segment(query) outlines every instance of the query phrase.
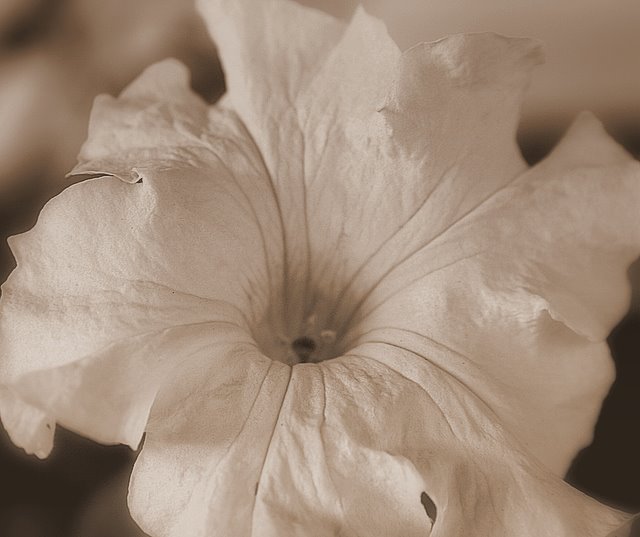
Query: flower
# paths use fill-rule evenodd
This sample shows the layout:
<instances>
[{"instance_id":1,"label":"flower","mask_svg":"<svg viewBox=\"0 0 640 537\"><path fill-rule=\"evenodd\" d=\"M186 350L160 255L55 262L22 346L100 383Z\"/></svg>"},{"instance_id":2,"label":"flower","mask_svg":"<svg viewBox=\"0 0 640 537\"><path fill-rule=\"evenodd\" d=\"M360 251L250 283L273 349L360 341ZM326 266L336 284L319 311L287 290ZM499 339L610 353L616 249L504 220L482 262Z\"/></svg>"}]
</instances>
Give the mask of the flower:
<instances>
[{"instance_id":1,"label":"flower","mask_svg":"<svg viewBox=\"0 0 640 537\"><path fill-rule=\"evenodd\" d=\"M359 10L349 25L284 0L203 0L199 5L220 50L229 89L223 100L211 108L189 91L185 69L172 60L151 67L117 99L102 97L95 103L89 135L74 173L96 176L69 188L46 206L35 229L11 241L19 265L2 290L2 419L14 441L42 456L50 449L53 421L99 441L136 446L147 432L130 487L130 507L144 530L152 536L346 535L604 536L629 519L573 489L560 479L577 449L589 441L592 425L613 373L605 337L624 310L628 295L625 271L640 249L638 164L607 137L597 120L583 114L548 159L528 170L514 142L520 101L532 67L541 60L538 47L526 40L487 35L456 36L400 52L380 22Z\"/></svg>"}]
</instances>

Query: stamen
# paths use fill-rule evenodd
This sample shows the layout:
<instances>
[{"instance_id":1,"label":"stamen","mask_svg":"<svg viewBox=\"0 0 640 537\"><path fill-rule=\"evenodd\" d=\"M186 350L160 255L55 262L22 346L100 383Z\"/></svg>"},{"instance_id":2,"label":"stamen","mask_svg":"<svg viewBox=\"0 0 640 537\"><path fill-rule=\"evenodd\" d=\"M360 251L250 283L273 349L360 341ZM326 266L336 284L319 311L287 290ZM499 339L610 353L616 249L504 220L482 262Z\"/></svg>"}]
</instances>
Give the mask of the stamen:
<instances>
[{"instance_id":1,"label":"stamen","mask_svg":"<svg viewBox=\"0 0 640 537\"><path fill-rule=\"evenodd\" d=\"M335 342L337 337L336 331L332 330L322 330L320 333L320 338L323 343L327 344L331 344Z\"/></svg>"}]
</instances>

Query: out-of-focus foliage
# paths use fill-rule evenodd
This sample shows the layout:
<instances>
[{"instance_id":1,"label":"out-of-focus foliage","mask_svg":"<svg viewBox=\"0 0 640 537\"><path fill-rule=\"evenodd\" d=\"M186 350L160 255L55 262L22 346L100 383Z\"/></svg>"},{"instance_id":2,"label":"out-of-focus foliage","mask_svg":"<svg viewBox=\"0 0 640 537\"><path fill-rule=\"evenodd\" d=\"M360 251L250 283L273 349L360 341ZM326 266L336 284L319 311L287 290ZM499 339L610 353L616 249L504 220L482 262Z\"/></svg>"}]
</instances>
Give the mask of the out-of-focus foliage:
<instances>
[{"instance_id":1,"label":"out-of-focus foliage","mask_svg":"<svg viewBox=\"0 0 640 537\"><path fill-rule=\"evenodd\" d=\"M99 93L116 93L149 64L169 56L179 57L194 70L194 83L205 91L219 86L221 78L213 47L190 0L111 0L107 2L99 0L3 0L0 16L0 192L36 176L43 181L62 181L67 171L73 166L77 152L86 135L88 116L93 99Z\"/></svg>"}]
</instances>

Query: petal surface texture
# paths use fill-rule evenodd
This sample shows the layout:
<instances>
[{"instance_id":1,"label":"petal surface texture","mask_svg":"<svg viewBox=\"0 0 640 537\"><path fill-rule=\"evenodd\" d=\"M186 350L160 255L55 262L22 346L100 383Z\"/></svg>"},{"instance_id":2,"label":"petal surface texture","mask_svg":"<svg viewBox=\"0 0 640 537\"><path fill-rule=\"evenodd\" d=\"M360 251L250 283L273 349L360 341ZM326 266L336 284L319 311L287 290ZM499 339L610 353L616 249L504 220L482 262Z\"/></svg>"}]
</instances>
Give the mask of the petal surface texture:
<instances>
[{"instance_id":1,"label":"petal surface texture","mask_svg":"<svg viewBox=\"0 0 640 537\"><path fill-rule=\"evenodd\" d=\"M520 101L541 52L531 41L490 35L456 36L400 52L381 23L360 10L348 24L285 0L200 0L200 8L220 51L229 93L213 107L191 93L184 67L171 60L151 67L118 98L99 97L75 173L95 176L66 190L45 207L35 228L11 241L18 266L3 288L1 308L0 417L15 442L42 457L49 451L55 422L102 442L137 445L146 434L130 486L130 507L141 527L153 537L373 536L604 537L626 523L627 517L588 498L561 480L574 454L586 444L614 372L605 339L628 305L627 268L640 252L640 172L637 164L608 137L594 117L582 115L548 159L529 170L515 143ZM316 363L295 363L271 353L280 333L314 318L338 338L333 358Z\"/></svg>"}]
</instances>

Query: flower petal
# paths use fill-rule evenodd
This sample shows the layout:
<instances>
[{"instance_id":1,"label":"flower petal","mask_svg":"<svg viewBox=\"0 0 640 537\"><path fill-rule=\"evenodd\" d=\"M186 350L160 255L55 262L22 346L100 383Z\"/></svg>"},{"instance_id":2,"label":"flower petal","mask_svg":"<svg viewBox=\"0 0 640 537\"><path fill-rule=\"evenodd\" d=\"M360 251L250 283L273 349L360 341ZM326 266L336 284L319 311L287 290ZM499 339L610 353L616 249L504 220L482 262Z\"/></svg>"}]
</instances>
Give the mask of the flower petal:
<instances>
[{"instance_id":1,"label":"flower petal","mask_svg":"<svg viewBox=\"0 0 640 537\"><path fill-rule=\"evenodd\" d=\"M54 415L62 424L103 442L122 442L138 445L156 390L180 362L192 356L210 355L227 340L242 341L253 316L260 316L279 288L282 245L277 205L258 153L233 113L222 110L210 111L189 91L183 68L170 61L152 68L117 100L102 98L96 106L89 140L85 146L77 172L111 174L131 181L134 173L141 181L130 185L113 176L92 179L69 188L45 207L34 229L10 241L19 266L4 285L0 321L2 356L0 382L30 405ZM13 421L2 401L3 419L11 431Z\"/></svg>"},{"instance_id":2,"label":"flower petal","mask_svg":"<svg viewBox=\"0 0 640 537\"><path fill-rule=\"evenodd\" d=\"M633 519L630 520L621 527L616 530L606 537L635 537L640 530L640 515L636 515Z\"/></svg>"},{"instance_id":3,"label":"flower petal","mask_svg":"<svg viewBox=\"0 0 640 537\"><path fill-rule=\"evenodd\" d=\"M313 204L306 192L306 142L301 125L299 101L307 89L316 87L318 74L345 30L345 25L330 16L288 1L274 0L261 1L202 0L198 4L220 53L228 92L227 97L252 134L263 156L277 195L283 216L286 259L285 267L289 290L289 310L292 318L304 316L304 299L308 294L306 273L311 265L307 204Z\"/></svg>"},{"instance_id":4,"label":"flower petal","mask_svg":"<svg viewBox=\"0 0 640 537\"><path fill-rule=\"evenodd\" d=\"M510 39L491 34L470 36L454 36L435 43L418 45L399 58L383 102L374 111L372 105L356 127L348 123L341 132L337 126L329 132L334 142L324 142L320 170L307 187L308 196L316 202L307 212L312 246L310 265L316 288L344 287L343 298L366 294L370 281L383 277L404 254L398 245L408 248L437 236L523 172L526 166L515 143L520 104L532 69L540 60L539 47L526 39ZM333 312L338 328L352 312L345 299ZM322 123L320 111L329 107L317 98L324 105L317 108L317 122ZM361 57L367 53L363 45L358 51ZM331 117L331 121L339 125L341 120ZM350 117L347 111L337 117Z\"/></svg>"},{"instance_id":5,"label":"flower petal","mask_svg":"<svg viewBox=\"0 0 640 537\"><path fill-rule=\"evenodd\" d=\"M608 137L594 118L583 115L553 154L547 159L449 227L446 232L409 250L402 244L389 245L380 255L393 255L402 261L372 285L364 300L356 306L354 338L379 339L405 347L437 363L480 395L531 451L556 472L563 474L577 449L588 443L600 403L610 384L613 372L605 338L628 306L629 288L625 272L640 250L640 230L637 219L640 196L640 166ZM406 232L419 233L421 229L412 224Z\"/></svg>"},{"instance_id":6,"label":"flower petal","mask_svg":"<svg viewBox=\"0 0 640 537\"><path fill-rule=\"evenodd\" d=\"M160 392L150 419L143 449L136 463L130 489L129 503L133 516L147 533L156 536L202 537L217 534L240 536L250 535L257 485L291 375L291 367L261 356L252 347L237 345L217 351L218 358L196 359L185 363L176 379Z\"/></svg>"},{"instance_id":7,"label":"flower petal","mask_svg":"<svg viewBox=\"0 0 640 537\"><path fill-rule=\"evenodd\" d=\"M318 364L272 365L249 359L250 367L222 373L200 362L188 367L178 389L160 396L154 409L144 447L134 471L129 497L134 515L147 533L161 537L200 537L222 534L240 537L365 535L404 536L475 535L497 537L555 535L602 537L624 522L627 516L601 505L574 489L532 459L479 398L448 373L411 352L378 342L360 346L344 357ZM244 396L242 385L252 396Z\"/></svg>"},{"instance_id":8,"label":"flower petal","mask_svg":"<svg viewBox=\"0 0 640 537\"><path fill-rule=\"evenodd\" d=\"M285 211L293 216L303 208L310 250L305 259L312 293L343 286L343 301L330 313L338 329L352 322L354 314L348 299L366 294L378 280L404 282L387 275L397 273L394 266L400 259L407 268L405 277L420 277L429 265L411 252L423 250L432 265L445 258L422 246L445 236L458 220L473 220L468 216L521 175L527 169L514 143L520 105L531 67L540 61L540 50L531 42L490 35L458 36L414 47L401 57L379 23L360 10L331 52L315 62L313 83L301 82L297 69L290 76L285 67L300 48L307 49L295 37L289 50L277 40L266 56L257 48L261 41L248 39L242 54L225 52L231 45L215 30L241 19L241 28L236 34L269 32L271 23L261 26L265 16L270 22L278 11L282 16L276 24L306 29L322 28L313 17L303 18L289 2L266 2L261 18L240 1L226 18L209 15L230 80L257 77L268 85L276 84L285 101L281 106L251 101L252 94L242 90L238 108L254 111L243 115L268 141L260 145L278 167L269 170L287 186L303 181L302 197L314 203L292 200ZM565 353L568 365L588 353L595 371L582 370L581 376L572 380L574 391L559 388L567 382L557 382L556 397L547 399L549 409L559 405L565 418L548 427L541 411L538 425L523 434L533 451L558 472L563 472L577 449L586 443L603 393L610 383L612 370L605 345L586 342L541 318L537 330L549 335L538 351L555 358ZM563 379L577 376L575 367L566 365ZM600 286L602 299L597 305L602 305L610 289ZM303 165L283 165L295 159L296 150ZM550 440L557 431L562 440L554 447ZM536 405L546 395L529 394ZM523 367L519 386L531 371ZM464 315L450 310L440 318ZM302 252L305 245L298 244L288 251ZM567 281L557 283L556 302L560 300L558 291ZM399 61L392 81L390 67ZM599 340L611 326L611 322L600 331ZM202 2L205 9L220 3ZM611 319L620 318L619 305ZM413 327L421 333L428 324ZM620 304L620 298L612 297L611 304ZM515 411L509 421L519 422ZM621 258L620 268L630 260ZM229 87L234 99L234 82ZM267 113L258 117L257 109Z\"/></svg>"},{"instance_id":9,"label":"flower petal","mask_svg":"<svg viewBox=\"0 0 640 537\"><path fill-rule=\"evenodd\" d=\"M423 44L401 54L382 23L359 9L346 28L329 17L285 0L249 1L201 0L199 6L218 46L228 82L229 99L250 130L262 152L280 202L284 223L289 286L293 288L292 317L304 317L322 312L304 310L303 304L316 302L308 296L334 294L335 287L345 287L344 297L357 296L365 287L359 272L373 272L379 277L394 261L393 257L371 259L387 241L402 233L407 220L418 219L424 223L424 233L435 235L527 168L514 141L521 101L532 67L541 61L539 47L527 40L503 38L495 35L457 36L432 44ZM328 316L349 313L347 304L340 304L338 312L324 312Z\"/></svg>"},{"instance_id":10,"label":"flower petal","mask_svg":"<svg viewBox=\"0 0 640 537\"><path fill-rule=\"evenodd\" d=\"M27 404L6 387L0 385L0 418L13 443L22 448L29 454L34 454L40 458L44 458L48 456L53 446L55 420L40 409Z\"/></svg>"}]
</instances>

